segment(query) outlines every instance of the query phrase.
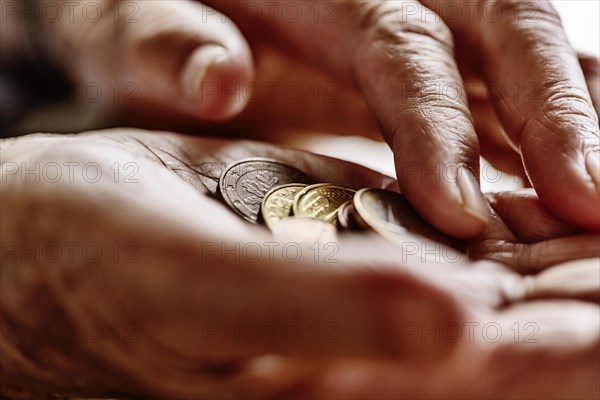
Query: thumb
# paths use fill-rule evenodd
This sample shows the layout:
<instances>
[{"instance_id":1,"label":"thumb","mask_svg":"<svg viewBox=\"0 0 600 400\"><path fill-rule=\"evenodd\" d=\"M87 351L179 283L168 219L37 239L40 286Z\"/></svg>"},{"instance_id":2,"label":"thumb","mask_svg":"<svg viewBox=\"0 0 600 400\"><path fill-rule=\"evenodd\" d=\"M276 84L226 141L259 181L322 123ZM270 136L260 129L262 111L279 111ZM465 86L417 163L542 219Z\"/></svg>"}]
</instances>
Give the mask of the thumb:
<instances>
[{"instance_id":1,"label":"thumb","mask_svg":"<svg viewBox=\"0 0 600 400\"><path fill-rule=\"evenodd\" d=\"M138 103L154 107L149 108L211 120L232 117L243 109L247 102L242 93L246 85L253 77L252 55L247 43L232 21L203 4L186 0L116 2L112 0L100 0L94 3L95 14L80 12L70 13L66 3L61 6L59 16L52 22L40 15L41 39L51 54L71 75L73 79L100 86L105 95L102 100L117 103Z\"/></svg>"},{"instance_id":2,"label":"thumb","mask_svg":"<svg viewBox=\"0 0 600 400\"><path fill-rule=\"evenodd\" d=\"M202 4L189 1L147 2L139 1L138 23L128 26L124 47L125 60L123 73L139 85L139 96L144 100L172 110L210 120L223 119L239 113L246 105L247 99L243 94L244 87L254 76L251 52L247 43L233 22L223 15Z\"/></svg>"}]
</instances>

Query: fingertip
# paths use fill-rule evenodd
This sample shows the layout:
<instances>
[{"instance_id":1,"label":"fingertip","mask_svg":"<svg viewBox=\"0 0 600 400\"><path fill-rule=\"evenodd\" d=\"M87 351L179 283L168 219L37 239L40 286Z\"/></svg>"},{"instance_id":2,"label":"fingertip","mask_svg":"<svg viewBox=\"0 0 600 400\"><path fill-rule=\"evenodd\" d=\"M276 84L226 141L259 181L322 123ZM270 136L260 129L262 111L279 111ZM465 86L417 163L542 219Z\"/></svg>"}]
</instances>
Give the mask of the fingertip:
<instances>
[{"instance_id":1,"label":"fingertip","mask_svg":"<svg viewBox=\"0 0 600 400\"><path fill-rule=\"evenodd\" d=\"M434 226L442 232L450 236L460 239L471 239L476 237L484 231L489 222L489 217L484 220L480 216L476 216L460 207L460 203L455 206L447 206L445 212L440 212L441 217L432 215L431 216L425 215L425 218Z\"/></svg>"},{"instance_id":2,"label":"fingertip","mask_svg":"<svg viewBox=\"0 0 600 400\"><path fill-rule=\"evenodd\" d=\"M461 196L461 205L463 212L472 218L480 222L481 228L482 229L486 226L489 220L489 214L487 202L481 192L479 181L476 179L474 174L466 167L459 167L457 175L457 185L459 188Z\"/></svg>"},{"instance_id":3,"label":"fingertip","mask_svg":"<svg viewBox=\"0 0 600 400\"><path fill-rule=\"evenodd\" d=\"M200 89L208 73L210 66L219 59L227 56L227 50L222 46L213 44L199 47L192 51L188 57L185 65L182 70L181 77L183 92L186 98L195 103L202 100Z\"/></svg>"},{"instance_id":4,"label":"fingertip","mask_svg":"<svg viewBox=\"0 0 600 400\"><path fill-rule=\"evenodd\" d=\"M535 142L524 140L521 146L526 169L534 187L544 205L556 215L566 222L587 230L600 231L600 165L597 152L591 151L584 155L582 152L572 152L563 150L560 154L556 154L560 149L556 151L542 152L535 146ZM554 163L546 161L552 158L557 159Z\"/></svg>"},{"instance_id":5,"label":"fingertip","mask_svg":"<svg viewBox=\"0 0 600 400\"><path fill-rule=\"evenodd\" d=\"M489 221L489 213L487 210L485 215L481 212L482 210L463 203L459 200L455 206L447 207L452 214L447 216L438 222L432 222L439 230L451 236L461 239L472 239L482 233L488 225Z\"/></svg>"},{"instance_id":6,"label":"fingertip","mask_svg":"<svg viewBox=\"0 0 600 400\"><path fill-rule=\"evenodd\" d=\"M470 239L480 234L487 226L489 222L489 210L487 202L480 190L478 181L470 170L464 166L460 166L449 176L444 175L445 179L406 179L401 182L402 193L425 219L436 228L446 234L461 239Z\"/></svg>"},{"instance_id":7,"label":"fingertip","mask_svg":"<svg viewBox=\"0 0 600 400\"><path fill-rule=\"evenodd\" d=\"M254 71L251 56L245 52L233 52L220 45L210 44L198 48L191 53L182 71L181 78L182 88L187 108L189 112L203 119L212 120L221 120L235 116L243 110L248 102L247 87L249 82L253 79Z\"/></svg>"}]
</instances>

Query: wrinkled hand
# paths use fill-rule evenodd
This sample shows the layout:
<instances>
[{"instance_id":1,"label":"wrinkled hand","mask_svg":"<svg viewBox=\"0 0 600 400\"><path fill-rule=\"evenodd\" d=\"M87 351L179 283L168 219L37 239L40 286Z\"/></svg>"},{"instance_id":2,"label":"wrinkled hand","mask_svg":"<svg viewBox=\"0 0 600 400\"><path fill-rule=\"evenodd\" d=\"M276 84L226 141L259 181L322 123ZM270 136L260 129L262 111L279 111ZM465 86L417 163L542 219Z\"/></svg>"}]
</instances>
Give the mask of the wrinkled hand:
<instances>
[{"instance_id":1,"label":"wrinkled hand","mask_svg":"<svg viewBox=\"0 0 600 400\"><path fill-rule=\"evenodd\" d=\"M227 163L250 156L272 157L298 167L316 179L358 188L389 186L391 179L351 163L253 142L238 142L123 129L72 136L38 135L2 142L0 229L3 244L0 289L2 336L0 344L1 388L7 394L22 390L92 396L123 394L179 398L226 396L275 397L292 394L309 397L520 397L597 397L600 345L598 250L582 232L557 222L532 195L501 194L492 199L491 226L470 246L479 256L497 258L494 243L515 244L504 248L504 255L514 268L540 269L556 262L563 263L526 278L497 263L468 261L466 257L427 261L368 234L339 238L338 243L301 245L278 242L264 228L246 223L215 197L216 180ZM538 251L538 257L523 259L523 247L554 240L563 241L562 259ZM76 333L68 335L60 327L74 327ZM519 222L526 216L532 224Z\"/></svg>"},{"instance_id":2,"label":"wrinkled hand","mask_svg":"<svg viewBox=\"0 0 600 400\"><path fill-rule=\"evenodd\" d=\"M49 24L51 40L58 31L60 45L53 43L55 54L84 82L102 80L107 88L115 82L135 82L140 100L166 110L211 120L232 117L251 103L234 126L244 132L254 126L264 130L269 121L340 131L372 129L375 120L394 153L401 191L430 223L448 234L471 238L483 230L487 222L487 207L477 185L479 144L493 162L511 170L519 153L531 183L548 209L569 223L592 230L600 230L600 172L598 126L599 69L597 60L583 59L589 88L578 59L565 38L558 16L548 1L522 3L510 0L451 3L433 0L413 1L338 1L334 2L258 1L205 1L207 5L223 12L227 17L201 3L186 1L143 1L122 3L104 0L104 19L87 23L77 12L78 20ZM144 120L154 128L158 126L155 118ZM107 10L113 4L121 13ZM325 100L333 94L334 105ZM131 95L131 86L122 89ZM302 60L305 66L292 65Z\"/></svg>"}]
</instances>

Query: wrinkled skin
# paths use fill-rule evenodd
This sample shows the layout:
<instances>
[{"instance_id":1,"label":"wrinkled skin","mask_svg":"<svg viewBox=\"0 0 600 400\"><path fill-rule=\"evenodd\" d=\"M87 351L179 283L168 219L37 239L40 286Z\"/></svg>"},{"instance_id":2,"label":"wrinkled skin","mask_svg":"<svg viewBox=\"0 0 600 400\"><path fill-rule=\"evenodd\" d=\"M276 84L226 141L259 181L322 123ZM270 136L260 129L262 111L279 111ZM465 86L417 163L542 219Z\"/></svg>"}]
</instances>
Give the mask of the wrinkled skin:
<instances>
[{"instance_id":1,"label":"wrinkled skin","mask_svg":"<svg viewBox=\"0 0 600 400\"><path fill-rule=\"evenodd\" d=\"M0 287L2 338L0 343L1 387L4 394L56 393L86 396L124 396L147 395L163 398L235 397L382 398L446 397L597 398L599 394L600 298L598 235L579 230L554 218L532 192L498 194L488 197L490 225L482 235L469 243L472 255L503 260L509 267L488 261L470 262L466 256L455 258L440 250L441 259L426 261L369 234L339 237L334 253L322 247L315 261L313 242L301 247L301 260L279 251L284 245L264 228L244 222L213 195L220 171L227 163L249 156L265 156L293 164L319 180L356 187L393 187L394 180L352 163L254 142L196 138L167 133L123 129L68 136L36 135L0 142L2 162L0 225L3 247ZM272 340L254 340L239 333L245 325L296 326L302 334L296 341L276 334ZM45 326L93 327L98 334L67 336L39 334ZM248 255L239 249L250 243L265 249L265 243L276 243L274 257ZM32 169L39 162L39 174L22 175L23 168ZM208 327L227 326L228 334L207 331ZM59 165L62 173L59 180L47 165ZM52 252L51 243L74 251ZM206 244L225 244L227 253ZM100 253L82 251L89 244ZM560 252L543 251L558 246Z\"/></svg>"},{"instance_id":2,"label":"wrinkled skin","mask_svg":"<svg viewBox=\"0 0 600 400\"><path fill-rule=\"evenodd\" d=\"M251 142L232 142L122 129L69 137L37 136L2 142L1 232L2 236L0 378L3 393L11 396L56 393L86 396L225 397L442 397L599 398L598 235L600 224L598 189L600 173L590 154L598 150L598 61L575 57L548 2L528 2L523 16L516 1L478 1L473 18L450 19L439 1L421 2L442 16L423 18L421 3L384 1L278 2L303 6L297 23L278 16L254 20L230 7L250 5L268 8L268 1L206 1L229 19L195 1L101 1L104 18L89 23L80 14L25 30L8 12L0 44L1 58L27 50L22 41L35 41L66 70L73 82L98 82L107 94L103 100L120 109L121 123L157 128L205 130L285 141L290 132L323 131L382 135L394 152L399 182L346 162ZM299 261L277 250L271 258L267 246L286 246L260 227L245 223L215 198L216 180L223 166L245 156L268 156L292 163L320 180L356 187L398 187L426 219L445 233L470 239L469 255L503 262L469 262L466 257L427 261L370 235L343 237L331 248L305 244ZM529 178L536 192L504 193L482 198L475 183L465 186L454 179L423 179L405 172L413 167L428 171L453 164L477 175L479 150L500 168ZM239 333L251 325L285 327L291 324L302 333L297 341L277 334L272 340L253 340ZM59 163L62 179L22 178L13 166ZM96 328L100 336L42 335L46 327ZM478 11L493 4L505 12L499 21L485 20ZM263 250L258 260L239 250L250 244ZM301 87L299 99L282 89L287 83ZM242 90L258 84L263 96L247 96ZM463 332L457 339L450 329L458 324ZM101 250L97 258L82 250L89 248ZM459 96L447 95L446 86L457 90ZM99 171L101 180L87 175Z\"/></svg>"},{"instance_id":3,"label":"wrinkled skin","mask_svg":"<svg viewBox=\"0 0 600 400\"><path fill-rule=\"evenodd\" d=\"M106 0L95 3L102 5L102 19L86 19L80 9L71 13L64 4L63 18L40 25L37 39L81 87L88 82L99 83L106 93L120 92L119 96L105 95L104 100L120 107L127 122L153 129L197 128L210 121L232 119L223 131L247 134L254 130L275 137L287 135L283 128L368 134L379 130L394 152L401 191L430 223L450 235L470 239L483 231L487 223L487 207L475 179L457 180L454 176L477 176L480 150L502 169L528 177L543 203L564 221L586 229L600 230L600 172L598 128L599 69L597 60L584 57L580 61L566 39L557 15L549 1L482 0L474 2L417 1L230 1L124 1ZM425 177L407 171L438 171L449 168L450 179L441 179L438 172Z\"/></svg>"}]
</instances>

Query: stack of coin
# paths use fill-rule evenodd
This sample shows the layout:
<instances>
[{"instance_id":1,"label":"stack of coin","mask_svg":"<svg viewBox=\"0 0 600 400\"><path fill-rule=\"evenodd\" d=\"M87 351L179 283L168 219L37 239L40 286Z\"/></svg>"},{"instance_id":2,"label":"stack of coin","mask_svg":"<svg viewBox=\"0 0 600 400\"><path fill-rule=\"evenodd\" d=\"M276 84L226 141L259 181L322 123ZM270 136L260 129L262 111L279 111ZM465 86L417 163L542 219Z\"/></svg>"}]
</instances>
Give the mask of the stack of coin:
<instances>
[{"instance_id":1,"label":"stack of coin","mask_svg":"<svg viewBox=\"0 0 600 400\"><path fill-rule=\"evenodd\" d=\"M241 216L250 222L257 223L261 204L265 196L271 189L292 183L305 184L313 183L312 179L297 169L277 161L263 158L251 158L238 161L224 170L219 180L219 188L221 195L226 203Z\"/></svg>"},{"instance_id":2,"label":"stack of coin","mask_svg":"<svg viewBox=\"0 0 600 400\"><path fill-rule=\"evenodd\" d=\"M464 243L441 233L423 220L401 194L383 189L365 188L357 191L346 187L325 183L317 183L303 172L293 167L277 161L263 158L252 158L239 161L228 167L221 176L219 182L220 192L224 200L234 211L247 220L254 223L263 223L272 231L292 239L296 233L300 241L307 232L317 232L322 237L333 238L335 230L346 231L369 231L374 232L394 243L400 245L409 238L414 240L417 235L460 250L464 248Z\"/></svg>"}]
</instances>

